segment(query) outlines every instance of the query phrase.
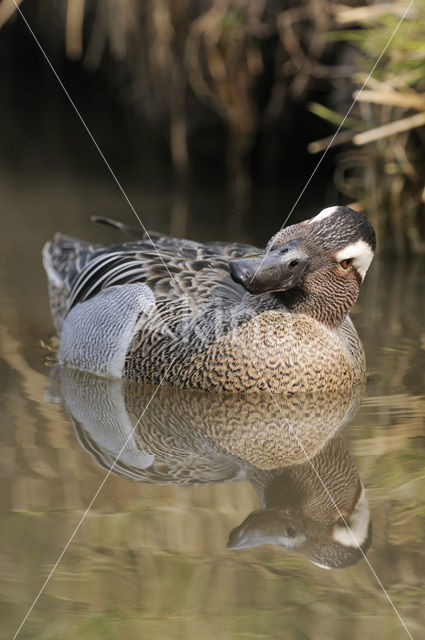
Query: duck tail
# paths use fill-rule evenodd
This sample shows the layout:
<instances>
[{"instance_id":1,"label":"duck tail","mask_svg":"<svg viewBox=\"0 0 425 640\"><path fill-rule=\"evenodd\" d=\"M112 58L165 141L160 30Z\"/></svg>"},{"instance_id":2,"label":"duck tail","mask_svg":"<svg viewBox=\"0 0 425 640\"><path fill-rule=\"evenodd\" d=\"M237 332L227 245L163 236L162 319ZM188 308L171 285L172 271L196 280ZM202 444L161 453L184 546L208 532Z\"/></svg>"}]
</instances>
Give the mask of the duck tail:
<instances>
[{"instance_id":1,"label":"duck tail","mask_svg":"<svg viewBox=\"0 0 425 640\"><path fill-rule=\"evenodd\" d=\"M60 333L63 321L67 311L67 307L68 297L72 282L79 270L81 270L90 258L94 251L94 247L77 239L58 233L56 233L52 241L46 243L43 248L42 253L43 264L47 275L49 295L52 315L58 335Z\"/></svg>"},{"instance_id":2,"label":"duck tail","mask_svg":"<svg viewBox=\"0 0 425 640\"><path fill-rule=\"evenodd\" d=\"M135 239L142 240L146 240L151 236L153 232L149 232L149 235L141 226L137 226L129 225L106 217L94 215L90 217L91 222L105 225L113 228Z\"/></svg>"}]
</instances>

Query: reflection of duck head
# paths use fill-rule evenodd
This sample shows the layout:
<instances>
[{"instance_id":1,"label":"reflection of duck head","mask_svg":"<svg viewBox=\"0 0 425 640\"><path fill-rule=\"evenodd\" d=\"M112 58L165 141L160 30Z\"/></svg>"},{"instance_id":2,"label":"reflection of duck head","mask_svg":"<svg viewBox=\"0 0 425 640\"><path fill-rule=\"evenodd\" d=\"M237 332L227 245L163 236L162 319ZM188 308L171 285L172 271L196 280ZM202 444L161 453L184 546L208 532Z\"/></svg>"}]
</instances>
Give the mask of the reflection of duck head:
<instances>
[{"instance_id":1,"label":"reflection of duck head","mask_svg":"<svg viewBox=\"0 0 425 640\"><path fill-rule=\"evenodd\" d=\"M59 369L57 377L64 402L73 419L80 442L101 466L109 470L127 439L128 443L113 469L114 473L135 480L154 483L197 484L220 482L227 480L249 480L257 492L261 509L251 513L241 525L232 531L228 545L231 549L272 543L301 552L316 564L328 567L346 566L358 560L362 555L350 532L340 520L341 513L364 551L370 545L370 528L367 501L356 468L339 432L340 428L350 420L358 406L362 387L335 393L279 397L278 401L266 394L245 396L213 394L164 388L159 388L153 397L153 389L100 378L72 370Z\"/></svg>"},{"instance_id":2,"label":"reflection of duck head","mask_svg":"<svg viewBox=\"0 0 425 640\"><path fill-rule=\"evenodd\" d=\"M258 546L264 544L275 544L301 553L322 568L335 568L348 566L358 561L369 547L371 542L371 523L366 495L353 460L345 444L341 434L336 434L315 457L301 464L294 465L270 474L268 480L252 472L250 479L257 492L262 508L251 513L229 536L228 547L233 549Z\"/></svg>"}]
</instances>

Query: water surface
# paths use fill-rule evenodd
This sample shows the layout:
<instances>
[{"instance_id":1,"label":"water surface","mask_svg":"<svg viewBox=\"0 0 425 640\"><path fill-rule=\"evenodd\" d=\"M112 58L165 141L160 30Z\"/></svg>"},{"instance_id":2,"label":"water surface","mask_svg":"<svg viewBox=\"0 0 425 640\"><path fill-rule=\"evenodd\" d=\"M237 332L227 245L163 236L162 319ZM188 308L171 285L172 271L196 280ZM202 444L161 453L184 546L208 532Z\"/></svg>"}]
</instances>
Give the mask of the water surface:
<instances>
[{"instance_id":1,"label":"water surface","mask_svg":"<svg viewBox=\"0 0 425 640\"><path fill-rule=\"evenodd\" d=\"M297 553L274 544L236 549L227 548L228 536L254 511L291 503L294 514L300 503L320 529L309 530L310 544L315 535L324 535L331 506L323 503L320 511L312 513L320 500L305 498L317 491L307 464L297 478L288 468L305 464L269 406L250 407L250 419L242 420L240 406L226 412L226 403L202 406L163 390L145 426L137 431L117 468L110 476L22 630L21 638L156 638L160 639L293 638L395 639L408 637L364 558L346 568L326 570L314 565L315 553ZM91 231L86 221L87 197L60 185L53 186L48 211L36 190L4 191L5 224L1 238L0 343L1 427L1 585L2 637L12 637L46 577L100 485L117 452L117 441L124 439L146 399L146 389L139 399L115 386L112 391L55 371L41 342L52 333L44 275L40 260L41 245L56 230L113 241L109 231ZM316 416L304 406L304 422L298 420L303 407L285 407L287 417L297 414L299 435L314 434L308 441L312 458L322 451L321 470L331 482L334 468L340 465L349 491L355 491L359 478L366 490L373 533L367 559L414 637L421 637L425 620L424 485L425 481L424 396L425 323L423 262L386 261L374 262L352 316L366 347L369 376L364 398L346 397L335 403L318 402ZM283 537L268 521L260 526L263 535ZM156 226L166 230L162 204L155 208ZM115 203L113 192L102 195L106 216ZM116 411L118 431L108 430L108 419ZM203 227L203 237L214 237L214 222ZM269 425L266 440L260 424ZM233 435L244 426L240 439ZM112 405L105 410L105 397Z\"/></svg>"}]
</instances>

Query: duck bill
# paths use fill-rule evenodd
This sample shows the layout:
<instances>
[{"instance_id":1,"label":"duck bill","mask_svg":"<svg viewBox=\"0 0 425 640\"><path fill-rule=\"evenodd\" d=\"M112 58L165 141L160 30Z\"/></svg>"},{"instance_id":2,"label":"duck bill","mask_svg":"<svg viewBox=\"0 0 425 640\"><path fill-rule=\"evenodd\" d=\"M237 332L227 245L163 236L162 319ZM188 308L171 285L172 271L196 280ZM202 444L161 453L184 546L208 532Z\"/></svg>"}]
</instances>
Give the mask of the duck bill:
<instances>
[{"instance_id":1,"label":"duck bill","mask_svg":"<svg viewBox=\"0 0 425 640\"><path fill-rule=\"evenodd\" d=\"M235 281L244 286L246 290L255 295L287 290L294 287L300 282L310 263L310 257L301 250L296 242L291 242L271 251L231 260L229 264L231 275Z\"/></svg>"}]
</instances>

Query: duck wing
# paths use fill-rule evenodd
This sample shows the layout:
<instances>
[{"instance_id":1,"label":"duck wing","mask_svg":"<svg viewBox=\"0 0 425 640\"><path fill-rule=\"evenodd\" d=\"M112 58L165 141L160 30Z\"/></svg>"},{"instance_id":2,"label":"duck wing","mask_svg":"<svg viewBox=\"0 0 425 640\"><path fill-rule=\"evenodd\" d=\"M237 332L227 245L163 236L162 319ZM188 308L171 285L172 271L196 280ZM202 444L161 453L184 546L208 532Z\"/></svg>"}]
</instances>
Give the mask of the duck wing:
<instances>
[{"instance_id":1,"label":"duck wing","mask_svg":"<svg viewBox=\"0 0 425 640\"><path fill-rule=\"evenodd\" d=\"M230 259L256 250L248 245L217 243L205 244L158 235L154 240L141 240L107 247L92 245L62 234L56 234L54 240L46 245L43 252L44 264L48 275L52 309L59 322L77 303L82 302L111 287L139 282L148 285L157 301L169 301L186 298L194 312L213 302L223 307L240 301L245 292L244 288L232 280L228 265Z\"/></svg>"},{"instance_id":2,"label":"duck wing","mask_svg":"<svg viewBox=\"0 0 425 640\"><path fill-rule=\"evenodd\" d=\"M251 245L240 243L218 242L220 241L208 242L204 244L185 239L176 238L168 235L153 231L146 231L140 226L129 225L112 219L100 216L91 216L90 221L111 227L135 239L139 240L152 241L158 247L171 247L180 248L184 247L191 248L202 248L207 247L212 249L215 253L228 257L228 259L239 257L248 253L261 251Z\"/></svg>"}]
</instances>

